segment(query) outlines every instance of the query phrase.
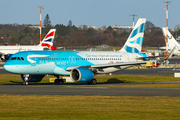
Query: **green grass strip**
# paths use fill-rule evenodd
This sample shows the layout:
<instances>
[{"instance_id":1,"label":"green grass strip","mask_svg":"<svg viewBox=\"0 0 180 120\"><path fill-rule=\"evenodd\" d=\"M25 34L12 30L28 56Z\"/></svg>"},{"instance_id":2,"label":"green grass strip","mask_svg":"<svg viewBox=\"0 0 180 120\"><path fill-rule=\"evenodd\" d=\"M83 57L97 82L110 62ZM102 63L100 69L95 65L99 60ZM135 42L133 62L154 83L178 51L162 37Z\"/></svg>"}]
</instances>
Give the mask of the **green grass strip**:
<instances>
[{"instance_id":1,"label":"green grass strip","mask_svg":"<svg viewBox=\"0 0 180 120\"><path fill-rule=\"evenodd\" d=\"M53 96L43 95L0 95L0 119L3 120L25 120L23 119L29 120L33 119L40 120L47 120L51 119L56 120L60 119L61 120L118 120L122 119L143 120L163 120L176 119L174 120L180 119L180 101L179 97L133 97L125 96L127 97L117 96L57 96L51 95Z\"/></svg>"}]
</instances>

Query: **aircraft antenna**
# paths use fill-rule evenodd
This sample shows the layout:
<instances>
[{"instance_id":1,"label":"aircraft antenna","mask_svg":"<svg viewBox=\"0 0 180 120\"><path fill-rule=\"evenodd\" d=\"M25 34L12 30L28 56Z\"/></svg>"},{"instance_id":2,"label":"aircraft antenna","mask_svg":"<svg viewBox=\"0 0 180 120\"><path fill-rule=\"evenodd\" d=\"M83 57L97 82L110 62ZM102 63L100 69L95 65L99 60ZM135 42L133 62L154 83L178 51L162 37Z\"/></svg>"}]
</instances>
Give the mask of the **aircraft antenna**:
<instances>
[{"instance_id":1,"label":"aircraft antenna","mask_svg":"<svg viewBox=\"0 0 180 120\"><path fill-rule=\"evenodd\" d=\"M40 10L40 44L41 42L41 9L45 9L44 8L43 6L39 6Z\"/></svg>"},{"instance_id":2,"label":"aircraft antenna","mask_svg":"<svg viewBox=\"0 0 180 120\"><path fill-rule=\"evenodd\" d=\"M166 58L168 58L168 33L167 35L168 27L168 4L169 6L171 2L167 1L163 3L166 3L166 30L167 28L166 33ZM168 64L168 60L166 60L166 66Z\"/></svg>"},{"instance_id":3,"label":"aircraft antenna","mask_svg":"<svg viewBox=\"0 0 180 120\"><path fill-rule=\"evenodd\" d=\"M133 16L133 30L134 28L134 17L138 15L132 14L134 15L129 15L132 16Z\"/></svg>"}]
</instances>

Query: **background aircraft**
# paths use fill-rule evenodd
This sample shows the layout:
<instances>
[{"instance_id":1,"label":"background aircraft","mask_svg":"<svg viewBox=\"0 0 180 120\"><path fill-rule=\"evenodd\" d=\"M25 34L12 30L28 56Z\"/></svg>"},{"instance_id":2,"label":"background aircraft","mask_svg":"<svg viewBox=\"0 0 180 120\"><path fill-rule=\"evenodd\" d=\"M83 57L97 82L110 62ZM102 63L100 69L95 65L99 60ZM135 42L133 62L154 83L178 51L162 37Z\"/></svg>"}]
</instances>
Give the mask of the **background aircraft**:
<instances>
[{"instance_id":1,"label":"background aircraft","mask_svg":"<svg viewBox=\"0 0 180 120\"><path fill-rule=\"evenodd\" d=\"M166 34L168 34L168 51L172 51L175 46L175 48L173 52L174 55L180 55L180 44L177 42L169 31L170 30L165 29L167 28L162 28L163 35L165 40L165 44L166 42ZM159 49L164 50L166 50L166 47L159 47Z\"/></svg>"},{"instance_id":2,"label":"background aircraft","mask_svg":"<svg viewBox=\"0 0 180 120\"><path fill-rule=\"evenodd\" d=\"M97 80L92 78L97 74L101 74L110 73L128 68L133 65L137 65L142 64L148 61L144 61L148 56L145 54L141 54L141 50L143 41L144 32L146 19L139 19L131 33L122 49L118 51L25 51L17 53L11 56L11 57L4 65L4 69L9 72L13 73L20 74L24 84L28 84L28 82L37 82L41 81L44 76L48 74L49 75L53 75L57 77L54 84L62 84L65 82L61 79L58 77L66 75L70 76L70 80L73 82L86 82L89 84L96 84Z\"/></svg>"},{"instance_id":3,"label":"background aircraft","mask_svg":"<svg viewBox=\"0 0 180 120\"><path fill-rule=\"evenodd\" d=\"M48 49L53 50L57 49L57 48L53 46L54 38L56 29L51 29L40 44L38 45L23 45L7 46L0 46L0 57L2 61L7 61L5 60L9 59L9 57L16 53L20 51L36 50L46 50Z\"/></svg>"}]
</instances>

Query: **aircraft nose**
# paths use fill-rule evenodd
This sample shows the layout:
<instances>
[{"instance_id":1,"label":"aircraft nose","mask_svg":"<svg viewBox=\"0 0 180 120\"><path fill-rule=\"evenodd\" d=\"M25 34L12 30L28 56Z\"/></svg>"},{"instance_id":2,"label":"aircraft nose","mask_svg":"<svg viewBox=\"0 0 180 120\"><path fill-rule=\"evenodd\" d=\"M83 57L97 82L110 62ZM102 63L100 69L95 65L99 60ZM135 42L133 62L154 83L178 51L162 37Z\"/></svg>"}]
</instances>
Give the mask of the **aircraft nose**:
<instances>
[{"instance_id":1,"label":"aircraft nose","mask_svg":"<svg viewBox=\"0 0 180 120\"><path fill-rule=\"evenodd\" d=\"M11 72L12 68L12 66L7 64L6 62L3 66L6 71Z\"/></svg>"}]
</instances>

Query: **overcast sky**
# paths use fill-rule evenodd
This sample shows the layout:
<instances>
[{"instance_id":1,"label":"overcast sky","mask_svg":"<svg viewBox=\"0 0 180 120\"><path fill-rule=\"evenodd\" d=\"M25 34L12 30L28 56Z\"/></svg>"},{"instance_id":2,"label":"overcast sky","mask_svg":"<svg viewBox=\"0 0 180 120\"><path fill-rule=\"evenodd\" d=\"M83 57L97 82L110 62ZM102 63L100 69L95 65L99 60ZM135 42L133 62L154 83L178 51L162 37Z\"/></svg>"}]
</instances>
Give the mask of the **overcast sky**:
<instances>
[{"instance_id":1,"label":"overcast sky","mask_svg":"<svg viewBox=\"0 0 180 120\"><path fill-rule=\"evenodd\" d=\"M139 15L135 17L135 22L140 18L146 18L147 20L152 22L155 26L160 27L165 27L166 23L166 19L165 8L166 7L165 0L0 0L0 24L11 24L15 23L22 24L39 24L40 15L40 8L37 6L43 6L44 8L42 11L42 22L47 14L49 15L52 25L61 24L67 25L70 19L73 25L77 26L82 25L101 27L105 25L106 26L118 25L125 26L132 26L132 18L130 15L134 14ZM169 5L169 28L174 30L175 25L180 24L180 0L168 0L171 1L171 5Z\"/></svg>"}]
</instances>

